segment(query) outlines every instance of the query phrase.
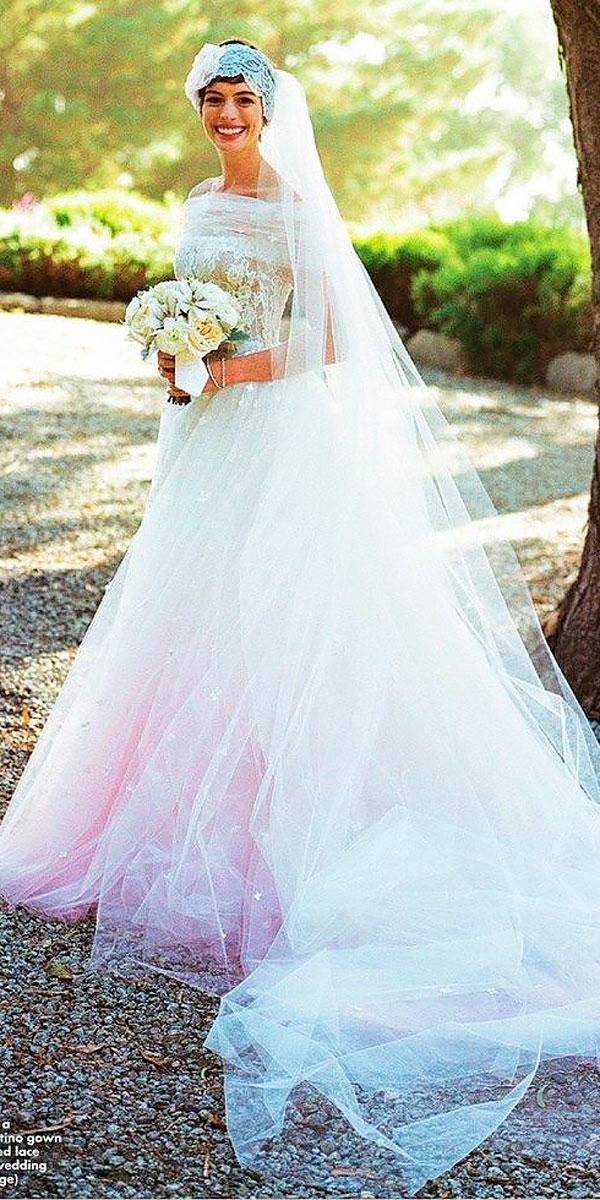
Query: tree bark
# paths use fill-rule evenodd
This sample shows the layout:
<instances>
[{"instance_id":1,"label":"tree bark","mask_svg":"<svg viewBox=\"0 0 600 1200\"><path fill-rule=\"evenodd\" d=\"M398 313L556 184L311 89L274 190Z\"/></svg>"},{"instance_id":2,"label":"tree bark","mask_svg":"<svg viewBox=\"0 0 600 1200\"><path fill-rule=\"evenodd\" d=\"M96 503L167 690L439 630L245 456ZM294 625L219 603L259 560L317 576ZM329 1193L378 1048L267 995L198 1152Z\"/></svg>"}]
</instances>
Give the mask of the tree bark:
<instances>
[{"instance_id":1,"label":"tree bark","mask_svg":"<svg viewBox=\"0 0 600 1200\"><path fill-rule=\"evenodd\" d=\"M558 33L560 61L565 65L571 118L578 163L578 182L581 187L592 256L592 295L593 325L592 350L595 356L600 380L600 0L550 0ZM600 720L600 427L596 442L586 536L577 578L566 593L558 609L544 625L544 631L555 656L581 704L590 719ZM595 396L600 407L600 383L596 381Z\"/></svg>"}]
</instances>

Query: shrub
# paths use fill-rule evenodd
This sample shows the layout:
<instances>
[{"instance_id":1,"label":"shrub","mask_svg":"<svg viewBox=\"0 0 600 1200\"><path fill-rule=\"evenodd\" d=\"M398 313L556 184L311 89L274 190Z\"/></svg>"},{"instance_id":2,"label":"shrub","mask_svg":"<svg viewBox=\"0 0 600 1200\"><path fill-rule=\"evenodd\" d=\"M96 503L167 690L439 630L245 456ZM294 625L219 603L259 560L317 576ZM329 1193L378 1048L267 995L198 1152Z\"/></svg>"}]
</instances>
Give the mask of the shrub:
<instances>
[{"instance_id":1,"label":"shrub","mask_svg":"<svg viewBox=\"0 0 600 1200\"><path fill-rule=\"evenodd\" d=\"M151 200L136 193L115 189L106 189L95 192L80 191L60 194L45 201L43 205L59 227L71 226L83 223L100 231L107 231L113 236L122 233L138 233L144 236L161 237L167 229L170 212L173 203L168 207L163 203Z\"/></svg>"},{"instance_id":2,"label":"shrub","mask_svg":"<svg viewBox=\"0 0 600 1200\"><path fill-rule=\"evenodd\" d=\"M23 210L6 210L0 213L0 290L23 291L35 295L111 298L129 300L135 291L172 275L173 230L175 226L169 208L126 193L121 209L115 192L56 198ZM147 208L148 223L142 219Z\"/></svg>"},{"instance_id":3,"label":"shrub","mask_svg":"<svg viewBox=\"0 0 600 1200\"><path fill-rule=\"evenodd\" d=\"M392 318L411 333L421 325L459 337L473 373L532 382L542 379L546 365L551 356L569 349L588 350L591 340L590 252L586 238L575 231L530 220L507 224L492 212L445 222L404 235L379 234L353 243ZM180 204L173 195L162 204L130 191L107 189L97 192L66 193L45 201L0 211L0 290L24 291L37 295L113 298L128 301L137 290L171 276L174 243L180 224Z\"/></svg>"},{"instance_id":4,"label":"shrub","mask_svg":"<svg viewBox=\"0 0 600 1200\"><path fill-rule=\"evenodd\" d=\"M413 282L414 303L423 324L460 338L473 373L530 382L541 381L549 358L567 349L588 350L591 336L590 257L586 239L570 229L544 226L531 221L508 225L488 218L484 220L456 222L443 226L456 251L456 257L431 272L421 270Z\"/></svg>"}]
</instances>

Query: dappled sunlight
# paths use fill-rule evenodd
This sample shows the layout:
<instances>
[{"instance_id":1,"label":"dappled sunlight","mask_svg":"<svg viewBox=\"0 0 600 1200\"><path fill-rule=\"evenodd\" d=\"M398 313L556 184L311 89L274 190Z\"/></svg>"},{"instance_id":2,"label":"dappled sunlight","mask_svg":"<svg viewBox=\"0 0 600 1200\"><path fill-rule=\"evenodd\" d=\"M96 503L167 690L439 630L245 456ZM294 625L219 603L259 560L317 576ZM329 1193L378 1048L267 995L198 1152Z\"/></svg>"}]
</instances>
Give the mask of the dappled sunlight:
<instances>
[{"instance_id":1,"label":"dappled sunlight","mask_svg":"<svg viewBox=\"0 0 600 1200\"><path fill-rule=\"evenodd\" d=\"M154 368L142 363L136 346L126 342L121 326L66 318L0 313L1 333L8 352L1 369L0 426L3 474L0 497L3 511L0 568L15 585L22 578L57 574L57 586L61 587L60 572L113 571L140 521L154 465L159 412L165 389ZM93 582L90 600L98 602L98 584Z\"/></svg>"},{"instance_id":2,"label":"dappled sunlight","mask_svg":"<svg viewBox=\"0 0 600 1200\"><path fill-rule=\"evenodd\" d=\"M16 312L1 312L3 353L2 376L6 385L33 385L41 376L44 387L53 376L84 380L112 380L127 379L145 382L158 380L155 360L142 361L139 345L126 339L124 327L118 323L93 321L88 319L39 314L27 316Z\"/></svg>"},{"instance_id":3,"label":"dappled sunlight","mask_svg":"<svg viewBox=\"0 0 600 1200\"><path fill-rule=\"evenodd\" d=\"M118 458L96 466L93 471L97 478L97 486L105 487L109 490L113 488L121 489L127 486L134 480L143 483L149 483L151 477L155 453L154 442L122 449Z\"/></svg>"},{"instance_id":4,"label":"dappled sunlight","mask_svg":"<svg viewBox=\"0 0 600 1200\"><path fill-rule=\"evenodd\" d=\"M495 517L476 522L483 544L489 549L506 540L512 542L541 620L555 608L575 574L579 560L583 543L589 498L589 493L585 491L576 495L512 512L502 513Z\"/></svg>"},{"instance_id":5,"label":"dappled sunlight","mask_svg":"<svg viewBox=\"0 0 600 1200\"><path fill-rule=\"evenodd\" d=\"M568 540L578 542L582 539L583 527L586 519L589 496L586 492L574 496L543 505L535 506L515 512L503 513L493 518L487 518L477 523L485 545L492 545L507 539L518 549L531 539L542 540L559 539L564 548Z\"/></svg>"},{"instance_id":6,"label":"dappled sunlight","mask_svg":"<svg viewBox=\"0 0 600 1200\"><path fill-rule=\"evenodd\" d=\"M537 388L520 388L513 385L481 380L474 388L472 380L457 379L454 386L434 387L435 398L459 439L458 446L452 439L444 449L444 458L451 470L460 473L461 446L467 450L500 514L516 513L587 493L591 477L598 412L592 399L559 397Z\"/></svg>"},{"instance_id":7,"label":"dappled sunlight","mask_svg":"<svg viewBox=\"0 0 600 1200\"><path fill-rule=\"evenodd\" d=\"M92 606L100 598L100 579L109 578L140 522L154 465L159 412L165 389L152 362L143 363L137 346L126 340L122 326L71 318L3 313L0 323L7 354L3 362L0 422L4 474L2 490L4 548L0 550L0 566L17 586L26 586L27 577L47 577L50 596L70 575L89 575L82 592ZM485 543L490 546L507 537L513 543L542 614L559 599L565 582L576 566L583 539L597 415L592 399L557 397L543 390L424 371L425 382L460 440L450 439L439 453L459 477L462 451L466 448L500 514L481 522Z\"/></svg>"}]
</instances>

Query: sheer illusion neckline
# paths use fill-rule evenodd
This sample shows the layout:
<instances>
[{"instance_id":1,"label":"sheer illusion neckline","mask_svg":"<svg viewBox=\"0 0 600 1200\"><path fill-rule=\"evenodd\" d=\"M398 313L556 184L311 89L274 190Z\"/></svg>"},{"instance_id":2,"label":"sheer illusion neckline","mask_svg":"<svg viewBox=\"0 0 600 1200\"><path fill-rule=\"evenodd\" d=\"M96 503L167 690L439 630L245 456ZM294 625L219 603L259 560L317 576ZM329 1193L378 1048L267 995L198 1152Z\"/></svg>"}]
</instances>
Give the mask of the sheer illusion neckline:
<instances>
[{"instance_id":1,"label":"sheer illusion neckline","mask_svg":"<svg viewBox=\"0 0 600 1200\"><path fill-rule=\"evenodd\" d=\"M280 194L278 189L270 189L276 191L276 195L271 198L265 198L242 193L238 193L215 187L214 184L204 191L192 196L188 196L184 203L188 203L193 200L201 200L208 196L219 195L232 198L250 201L261 204L271 204L279 202Z\"/></svg>"},{"instance_id":2,"label":"sheer illusion neckline","mask_svg":"<svg viewBox=\"0 0 600 1200\"><path fill-rule=\"evenodd\" d=\"M214 178L211 182L211 187L209 190L211 193L231 196L258 201L263 203L271 201L265 199L261 196L255 196L244 193L238 193L215 186L219 181L218 179ZM280 188L268 188L266 191L275 193L274 199L278 198L280 194Z\"/></svg>"}]
</instances>

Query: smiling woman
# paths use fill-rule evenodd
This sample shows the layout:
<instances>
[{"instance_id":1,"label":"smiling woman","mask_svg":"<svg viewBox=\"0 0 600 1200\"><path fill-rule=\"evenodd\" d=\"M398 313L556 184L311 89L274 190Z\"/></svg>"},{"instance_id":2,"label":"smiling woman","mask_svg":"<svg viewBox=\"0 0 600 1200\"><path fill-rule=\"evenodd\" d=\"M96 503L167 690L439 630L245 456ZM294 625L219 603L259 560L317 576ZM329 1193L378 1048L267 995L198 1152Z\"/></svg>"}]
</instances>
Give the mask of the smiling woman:
<instances>
[{"instance_id":1,"label":"smiling woman","mask_svg":"<svg viewBox=\"0 0 600 1200\"><path fill-rule=\"evenodd\" d=\"M206 135L216 146L222 138L231 143L238 139L238 148L254 138L259 139L266 121L262 97L250 89L244 75L232 77L217 76L205 87L198 89L197 102ZM219 44L223 46L232 45L245 45L256 51L258 49L250 43L232 39Z\"/></svg>"},{"instance_id":2,"label":"smiling woman","mask_svg":"<svg viewBox=\"0 0 600 1200\"><path fill-rule=\"evenodd\" d=\"M258 145L271 110L268 99L249 86L248 79L242 74L233 76L217 75L205 86L197 90L196 103L207 139L212 142L220 156L223 172L222 191L242 192L246 191L245 184L249 184L248 191L255 195L258 176L263 164ZM246 46L260 54L252 44L234 39L220 43L220 46Z\"/></svg>"},{"instance_id":3,"label":"smiling woman","mask_svg":"<svg viewBox=\"0 0 600 1200\"><path fill-rule=\"evenodd\" d=\"M193 188L188 199L204 194L208 190L256 198L260 180L261 194L278 193L279 176L261 156L259 144L273 110L273 76L265 66L265 59L254 45L241 39L229 39L219 43L217 50L225 53L224 68L229 67L230 73L213 75L204 86L198 87L193 67L186 82L186 92L199 114L206 137L215 146L221 162L222 175L220 180L207 180ZM244 365L252 372L250 380L263 382L272 379L275 367L272 354L245 356L245 363L229 364L229 383L243 381L240 372ZM169 399L176 404L189 402L189 395L175 385L175 366L173 356L158 352L158 369L169 384ZM245 73L235 74L236 55L243 46ZM205 402L214 392L212 373L202 392ZM221 357L220 369L222 382L225 383L225 367Z\"/></svg>"},{"instance_id":4,"label":"smiling woman","mask_svg":"<svg viewBox=\"0 0 600 1200\"><path fill-rule=\"evenodd\" d=\"M203 126L207 137L217 145L223 137L229 142L239 139L237 149L254 136L259 138L264 122L264 117L259 99L249 91L245 83L224 82L212 84L206 89L202 105ZM246 138L241 138L241 134L246 134Z\"/></svg>"}]
</instances>

